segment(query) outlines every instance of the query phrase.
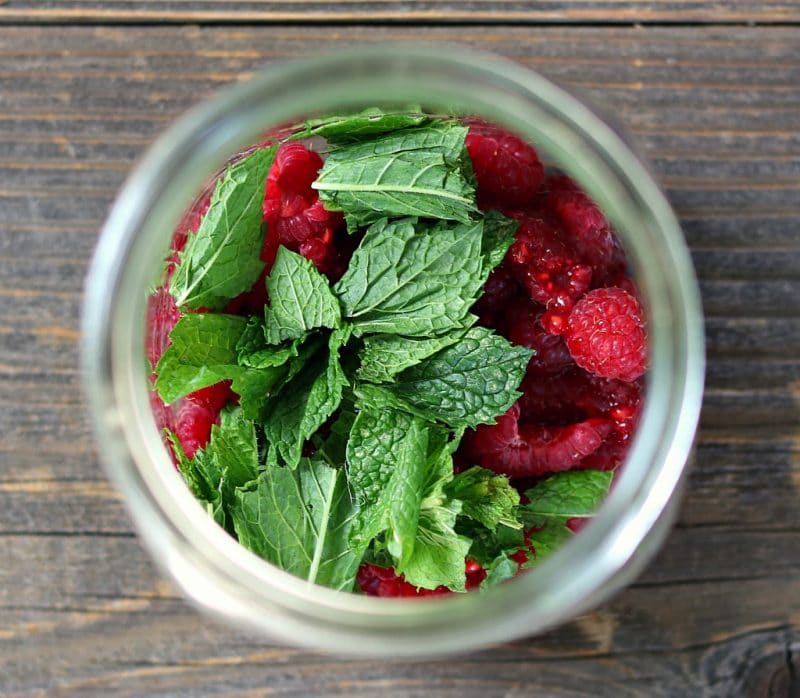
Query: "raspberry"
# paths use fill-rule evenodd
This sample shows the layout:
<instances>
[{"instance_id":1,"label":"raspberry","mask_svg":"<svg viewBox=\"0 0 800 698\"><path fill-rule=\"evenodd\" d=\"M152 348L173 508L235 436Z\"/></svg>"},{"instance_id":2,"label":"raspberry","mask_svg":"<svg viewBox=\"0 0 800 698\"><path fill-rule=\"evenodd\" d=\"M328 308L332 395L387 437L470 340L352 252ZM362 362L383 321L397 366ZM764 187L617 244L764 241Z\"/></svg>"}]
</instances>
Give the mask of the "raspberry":
<instances>
[{"instance_id":1,"label":"raspberry","mask_svg":"<svg viewBox=\"0 0 800 698\"><path fill-rule=\"evenodd\" d=\"M322 273L330 273L335 265L336 252L332 245L335 232L343 227L343 214L325 209L316 192L311 186L322 163L320 156L299 143L291 143L280 146L266 182L263 215L268 227L262 257L270 267L274 259L278 245L282 245L311 259Z\"/></svg>"},{"instance_id":2,"label":"raspberry","mask_svg":"<svg viewBox=\"0 0 800 698\"><path fill-rule=\"evenodd\" d=\"M590 419L565 426L519 425L520 407L516 403L506 414L498 418L496 425L481 425L474 431L469 431L465 434L462 447L464 454L474 462L495 472L513 477L532 477L572 469L585 457L596 451L613 429L611 421L600 419Z\"/></svg>"},{"instance_id":3,"label":"raspberry","mask_svg":"<svg viewBox=\"0 0 800 698\"><path fill-rule=\"evenodd\" d=\"M187 395L185 399L193 402L198 405L206 408L215 413L219 413L228 401L236 399L236 395L231 391L231 381L226 380L196 391Z\"/></svg>"},{"instance_id":4,"label":"raspberry","mask_svg":"<svg viewBox=\"0 0 800 698\"><path fill-rule=\"evenodd\" d=\"M642 310L636 298L621 288L601 288L589 292L573 308L568 319L565 336L568 349L578 365L602 377L632 381L643 375L646 369L646 337Z\"/></svg>"},{"instance_id":5,"label":"raspberry","mask_svg":"<svg viewBox=\"0 0 800 698\"><path fill-rule=\"evenodd\" d=\"M153 369L170 343L169 334L180 317L180 312L177 307L174 299L165 286L157 290L148 298L146 326L146 350L148 359Z\"/></svg>"},{"instance_id":6,"label":"raspberry","mask_svg":"<svg viewBox=\"0 0 800 698\"><path fill-rule=\"evenodd\" d=\"M624 433L618 431L611 434L596 451L582 459L578 466L578 469L591 469L607 471L616 469L625 461L630 444L630 434Z\"/></svg>"},{"instance_id":7,"label":"raspberry","mask_svg":"<svg viewBox=\"0 0 800 698\"><path fill-rule=\"evenodd\" d=\"M494 269L485 283L480 297L471 310L477 314L482 325L496 329L504 334L506 325L504 317L507 306L517 294L519 290L517 282L509 269L503 264Z\"/></svg>"},{"instance_id":8,"label":"raspberry","mask_svg":"<svg viewBox=\"0 0 800 698\"><path fill-rule=\"evenodd\" d=\"M516 302L507 306L505 315L508 328L506 336L512 343L529 347L536 352L529 362L528 371L543 375L550 375L555 374L573 365L574 361L568 351L563 338L547 333L541 324L542 310L527 302Z\"/></svg>"},{"instance_id":9,"label":"raspberry","mask_svg":"<svg viewBox=\"0 0 800 698\"><path fill-rule=\"evenodd\" d=\"M515 136L499 128L481 123L471 124L466 140L466 146L470 156L478 185L478 198L482 208L508 207L513 208L526 206L532 202L544 180L544 169L534 149Z\"/></svg>"},{"instance_id":10,"label":"raspberry","mask_svg":"<svg viewBox=\"0 0 800 698\"><path fill-rule=\"evenodd\" d=\"M173 410L175 427L174 432L188 458L193 458L197 450L205 447L209 441L212 425L218 420L218 412L190 399L183 399L177 403Z\"/></svg>"},{"instance_id":11,"label":"raspberry","mask_svg":"<svg viewBox=\"0 0 800 698\"><path fill-rule=\"evenodd\" d=\"M443 585L431 590L429 589L418 588L406 581L403 575L398 575L393 568L370 564L362 564L358 571L356 580L362 592L369 596L386 597L422 597L446 595L453 593ZM466 585L467 590L477 588L486 576L485 570L476 562L469 559L465 561Z\"/></svg>"},{"instance_id":12,"label":"raspberry","mask_svg":"<svg viewBox=\"0 0 800 698\"><path fill-rule=\"evenodd\" d=\"M625 260L623 251L610 225L601 211L572 181L561 176L547 182L549 191L545 201L545 206L559 221L570 245L576 252L581 261L591 267L594 273L595 282L618 273L625 268Z\"/></svg>"},{"instance_id":13,"label":"raspberry","mask_svg":"<svg viewBox=\"0 0 800 698\"><path fill-rule=\"evenodd\" d=\"M516 277L526 288L532 300L549 308L561 308L570 309L576 300L584 294L590 286L592 274L590 266L579 263L555 228L542 218L525 217L519 227L516 240L506 256L510 266Z\"/></svg>"}]
</instances>

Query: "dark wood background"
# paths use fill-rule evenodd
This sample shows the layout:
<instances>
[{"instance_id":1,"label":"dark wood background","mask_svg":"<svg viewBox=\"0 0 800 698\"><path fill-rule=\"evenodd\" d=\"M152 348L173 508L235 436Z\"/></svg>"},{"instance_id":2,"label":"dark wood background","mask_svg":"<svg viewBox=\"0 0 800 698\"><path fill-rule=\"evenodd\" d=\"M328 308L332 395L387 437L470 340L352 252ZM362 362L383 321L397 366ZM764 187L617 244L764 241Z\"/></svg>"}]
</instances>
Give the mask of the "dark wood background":
<instances>
[{"instance_id":1,"label":"dark wood background","mask_svg":"<svg viewBox=\"0 0 800 698\"><path fill-rule=\"evenodd\" d=\"M0 548L0 694L7 696L614 696L800 696L800 115L800 5L795 2L594 1L562 2L340 0L158 1L0 0ZM76 366L82 280L104 215L125 174L149 142L181 111L225 83L244 78L263 63L355 40L386 41L405 38L457 41L493 50L585 91L620 114L641 141L681 218L700 278L707 316L709 370L696 462L678 525L658 558L635 584L610 603L542 637L443 662L346 661L276 645L214 624L195 613L155 571L134 536L123 505L98 466L89 434Z\"/></svg>"}]
</instances>

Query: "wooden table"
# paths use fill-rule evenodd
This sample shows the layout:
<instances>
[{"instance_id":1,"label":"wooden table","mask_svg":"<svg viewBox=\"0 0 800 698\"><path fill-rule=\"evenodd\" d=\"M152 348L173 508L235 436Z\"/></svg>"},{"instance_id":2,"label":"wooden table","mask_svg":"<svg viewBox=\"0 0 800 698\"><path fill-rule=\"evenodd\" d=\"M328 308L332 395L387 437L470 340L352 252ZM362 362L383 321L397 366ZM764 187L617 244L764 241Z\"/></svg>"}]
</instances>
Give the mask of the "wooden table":
<instances>
[{"instance_id":1,"label":"wooden table","mask_svg":"<svg viewBox=\"0 0 800 698\"><path fill-rule=\"evenodd\" d=\"M612 696L800 696L800 61L800 5L795 2L738 2L652 1L382 0L107 0L0 0L0 464L0 694L8 696ZM637 583L608 604L543 637L436 663L346 661L279 646L213 624L193 611L155 571L133 534L124 506L96 463L76 368L82 282L104 213L134 160L175 115L221 85L245 77L265 62L355 40L388 41L404 38L459 41L496 51L588 93L620 114L639 137L681 218L701 280L707 319L709 370L696 462L678 525L659 556Z\"/></svg>"}]
</instances>

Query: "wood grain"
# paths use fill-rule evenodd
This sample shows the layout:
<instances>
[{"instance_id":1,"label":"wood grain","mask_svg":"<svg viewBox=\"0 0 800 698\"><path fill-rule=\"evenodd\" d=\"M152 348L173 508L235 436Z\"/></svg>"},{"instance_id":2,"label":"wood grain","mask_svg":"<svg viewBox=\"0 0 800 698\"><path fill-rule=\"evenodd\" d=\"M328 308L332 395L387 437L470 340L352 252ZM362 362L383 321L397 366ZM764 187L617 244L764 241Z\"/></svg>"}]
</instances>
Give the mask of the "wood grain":
<instances>
[{"instance_id":1,"label":"wood grain","mask_svg":"<svg viewBox=\"0 0 800 698\"><path fill-rule=\"evenodd\" d=\"M557 0L538 2L523 0L247 0L106 0L102 2L87 0L5 0L0 10L0 22L56 22L71 23L136 22L206 23L345 22L371 23L378 22L414 23L464 22L471 23L579 23L602 22L629 24L682 22L709 23L731 22L790 23L800 21L800 7L792 0L713 2L694 0Z\"/></svg>"},{"instance_id":2,"label":"wood grain","mask_svg":"<svg viewBox=\"0 0 800 698\"><path fill-rule=\"evenodd\" d=\"M77 27L0 27L0 403L0 695L16 696L376 695L399 696L790 696L796 692L800 646L800 320L800 37L790 28L551 28ZM285 648L213 624L194 613L157 574L134 536L123 504L96 465L76 369L78 328L83 276L105 212L134 160L173 117L211 91L272 61L353 40L411 39L456 40L496 51L586 92L618 113L636 134L681 218L700 278L707 317L709 365L702 423L693 469L680 520L660 555L636 584L604 607L544 636L455 660L434 663L345 661ZM156 3L105 3L127 10ZM41 9L83 5L64 3L35 3ZM19 9L24 3L9 2L0 9Z\"/></svg>"}]
</instances>

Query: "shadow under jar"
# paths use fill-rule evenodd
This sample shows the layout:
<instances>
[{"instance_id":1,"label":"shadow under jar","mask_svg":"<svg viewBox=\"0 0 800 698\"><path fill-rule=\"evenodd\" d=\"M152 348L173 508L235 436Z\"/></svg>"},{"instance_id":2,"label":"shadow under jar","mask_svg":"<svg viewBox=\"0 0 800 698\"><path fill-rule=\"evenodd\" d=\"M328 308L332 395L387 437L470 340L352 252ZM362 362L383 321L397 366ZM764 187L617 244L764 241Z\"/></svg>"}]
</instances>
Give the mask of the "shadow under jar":
<instances>
[{"instance_id":1,"label":"shadow under jar","mask_svg":"<svg viewBox=\"0 0 800 698\"><path fill-rule=\"evenodd\" d=\"M674 519L700 409L704 367L702 315L696 281L678 221L647 169L622 138L577 98L538 75L492 55L463 52L459 48L400 44L368 47L270 67L248 82L235 86L189 112L153 145L123 188L106 222L88 278L83 318L83 367L100 453L107 471L124 495L139 532L155 561L200 608L230 623L296 644L352 655L427 657L465 651L541 632L598 604L631 580L654 554ZM483 593L456 594L412 601L377 598L341 592L310 584L256 557L222 529L195 500L173 464L157 428L149 402L145 334L146 297L163 262L173 231L187 204L226 160L276 125L299 122L308 115L358 111L368 107L401 108L420 103L427 112L472 114L508 129L534 144L550 164L574 178L610 219L622 242L645 309L649 348L645 406L620 476L592 522L534 570Z\"/></svg>"}]
</instances>

